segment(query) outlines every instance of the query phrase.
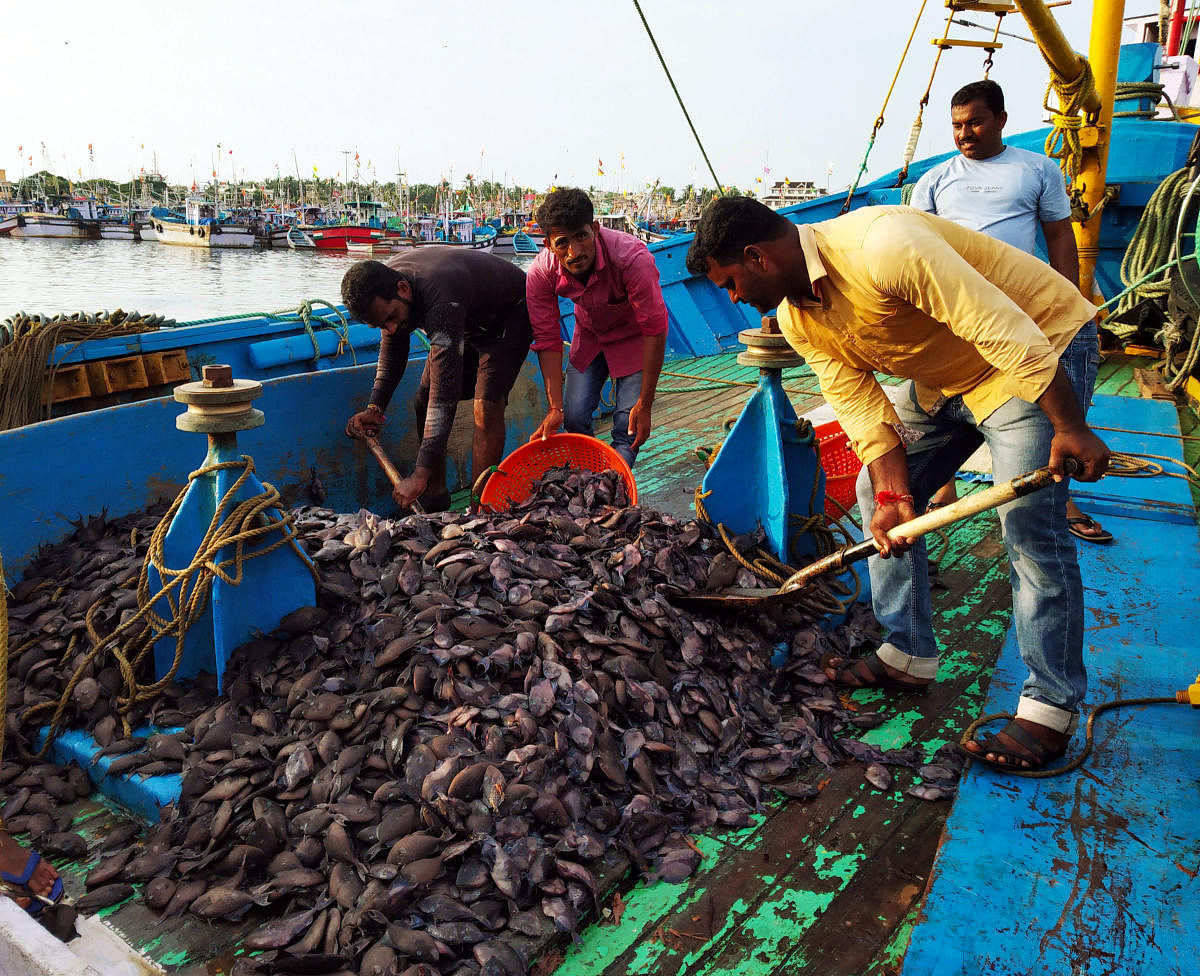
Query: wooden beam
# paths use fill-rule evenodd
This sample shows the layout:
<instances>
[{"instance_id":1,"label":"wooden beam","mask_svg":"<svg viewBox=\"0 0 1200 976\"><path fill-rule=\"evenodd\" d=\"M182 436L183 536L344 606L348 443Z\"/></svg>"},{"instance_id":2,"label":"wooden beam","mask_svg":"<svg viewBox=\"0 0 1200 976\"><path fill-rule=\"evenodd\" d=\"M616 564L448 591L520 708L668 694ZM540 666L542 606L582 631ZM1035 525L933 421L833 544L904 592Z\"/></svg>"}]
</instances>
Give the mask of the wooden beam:
<instances>
[{"instance_id":1,"label":"wooden beam","mask_svg":"<svg viewBox=\"0 0 1200 976\"><path fill-rule=\"evenodd\" d=\"M966 11L1001 14L1014 13L1017 9L1015 5L1007 0L945 0L945 6L955 12Z\"/></svg>"},{"instance_id":2,"label":"wooden beam","mask_svg":"<svg viewBox=\"0 0 1200 976\"><path fill-rule=\"evenodd\" d=\"M982 41L962 39L951 39L935 38L930 42L935 46L943 48L959 47L984 48L991 50L998 50L1004 47L1000 41Z\"/></svg>"}]
</instances>

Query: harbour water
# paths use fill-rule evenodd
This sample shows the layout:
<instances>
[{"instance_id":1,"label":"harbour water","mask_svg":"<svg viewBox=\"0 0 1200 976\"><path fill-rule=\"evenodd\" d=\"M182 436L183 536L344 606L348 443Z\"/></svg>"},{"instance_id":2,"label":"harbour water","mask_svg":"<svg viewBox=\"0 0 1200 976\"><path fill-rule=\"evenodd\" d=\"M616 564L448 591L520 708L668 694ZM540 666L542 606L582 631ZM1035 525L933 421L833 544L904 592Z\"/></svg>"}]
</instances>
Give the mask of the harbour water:
<instances>
[{"instance_id":1,"label":"harbour water","mask_svg":"<svg viewBox=\"0 0 1200 976\"><path fill-rule=\"evenodd\" d=\"M0 242L0 321L19 311L46 314L124 310L163 315L180 322L225 315L295 309L303 300L322 300L335 304L340 303L340 281L355 258L343 252L311 252L277 249L219 250L167 246L152 242L96 241L2 238ZM532 256L512 257L513 262L526 267Z\"/></svg>"}]
</instances>

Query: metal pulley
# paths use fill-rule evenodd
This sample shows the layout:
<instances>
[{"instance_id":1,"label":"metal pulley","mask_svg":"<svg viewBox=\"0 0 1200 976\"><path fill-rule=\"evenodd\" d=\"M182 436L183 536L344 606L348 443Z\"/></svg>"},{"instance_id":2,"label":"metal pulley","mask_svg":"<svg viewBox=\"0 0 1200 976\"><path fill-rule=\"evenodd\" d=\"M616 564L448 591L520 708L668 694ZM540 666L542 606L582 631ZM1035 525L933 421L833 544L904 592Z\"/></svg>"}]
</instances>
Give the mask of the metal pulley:
<instances>
[{"instance_id":1,"label":"metal pulley","mask_svg":"<svg viewBox=\"0 0 1200 976\"><path fill-rule=\"evenodd\" d=\"M737 355L737 362L741 365L756 367L762 369L782 369L803 365L804 359L793 350L780 330L775 316L763 316L761 329L756 330L752 329L741 331L737 339L748 348Z\"/></svg>"},{"instance_id":2,"label":"metal pulley","mask_svg":"<svg viewBox=\"0 0 1200 976\"><path fill-rule=\"evenodd\" d=\"M174 390L174 399L189 406L187 412L175 418L178 430L211 434L253 429L262 426L265 421L263 412L251 407L251 402L263 393L262 383L250 380L234 379L230 365L208 365L203 367L203 380L181 385Z\"/></svg>"}]
</instances>

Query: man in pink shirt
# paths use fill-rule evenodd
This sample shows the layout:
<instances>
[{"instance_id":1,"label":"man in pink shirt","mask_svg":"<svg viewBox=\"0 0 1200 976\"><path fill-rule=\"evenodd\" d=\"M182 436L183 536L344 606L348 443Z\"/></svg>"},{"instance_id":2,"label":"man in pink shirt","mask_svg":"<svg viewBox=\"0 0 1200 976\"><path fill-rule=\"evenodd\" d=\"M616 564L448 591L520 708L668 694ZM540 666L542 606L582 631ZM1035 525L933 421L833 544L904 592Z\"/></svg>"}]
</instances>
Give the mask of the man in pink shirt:
<instances>
[{"instance_id":1,"label":"man in pink shirt","mask_svg":"<svg viewBox=\"0 0 1200 976\"><path fill-rule=\"evenodd\" d=\"M549 412L530 440L556 433L561 425L570 433L593 434L592 417L598 405L605 380L612 377L614 390L613 447L631 466L652 428L652 405L664 358L668 318L660 287L658 270L645 245L633 235L601 227L594 219L593 205L585 192L575 187L552 190L537 211L536 218L545 235L546 249L540 252L526 273L526 300L533 333L532 349L537 352L548 398ZM575 302L575 326L569 355L564 392L559 295Z\"/></svg>"}]
</instances>

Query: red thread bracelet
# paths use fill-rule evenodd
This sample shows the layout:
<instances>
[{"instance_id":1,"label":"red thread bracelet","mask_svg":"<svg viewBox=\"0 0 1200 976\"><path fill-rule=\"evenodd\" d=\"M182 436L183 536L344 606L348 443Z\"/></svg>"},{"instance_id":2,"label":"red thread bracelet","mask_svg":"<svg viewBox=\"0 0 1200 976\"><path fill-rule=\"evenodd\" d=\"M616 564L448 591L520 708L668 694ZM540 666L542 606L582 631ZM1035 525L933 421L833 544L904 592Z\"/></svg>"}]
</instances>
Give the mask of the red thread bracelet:
<instances>
[{"instance_id":1,"label":"red thread bracelet","mask_svg":"<svg viewBox=\"0 0 1200 976\"><path fill-rule=\"evenodd\" d=\"M898 503L902 501L906 501L912 503L914 499L911 494L901 494L888 490L881 490L876 493L875 498L876 505L885 505Z\"/></svg>"}]
</instances>

